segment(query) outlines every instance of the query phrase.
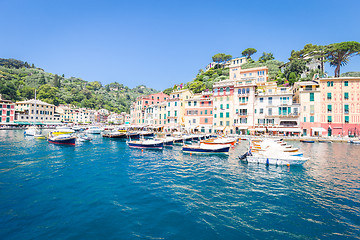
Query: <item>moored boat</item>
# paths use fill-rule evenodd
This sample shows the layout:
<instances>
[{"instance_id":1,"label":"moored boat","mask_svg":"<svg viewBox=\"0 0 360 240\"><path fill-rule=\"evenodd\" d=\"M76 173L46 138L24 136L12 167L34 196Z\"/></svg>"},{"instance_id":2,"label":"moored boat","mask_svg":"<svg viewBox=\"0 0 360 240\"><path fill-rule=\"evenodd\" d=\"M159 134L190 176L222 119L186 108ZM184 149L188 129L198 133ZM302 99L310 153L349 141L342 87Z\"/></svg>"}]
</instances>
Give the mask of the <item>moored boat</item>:
<instances>
[{"instance_id":1,"label":"moored boat","mask_svg":"<svg viewBox=\"0 0 360 240\"><path fill-rule=\"evenodd\" d=\"M127 137L126 134L127 133L122 132L115 131L111 132L105 133L101 136L108 138L121 138L125 139Z\"/></svg>"},{"instance_id":2,"label":"moored boat","mask_svg":"<svg viewBox=\"0 0 360 240\"><path fill-rule=\"evenodd\" d=\"M227 154L229 152L230 148L230 144L226 145L213 145L201 144L199 145L186 145L182 147L182 151L184 152L191 153L223 153Z\"/></svg>"},{"instance_id":3,"label":"moored boat","mask_svg":"<svg viewBox=\"0 0 360 240\"><path fill-rule=\"evenodd\" d=\"M217 145L222 144L226 144L224 145L229 144L234 145L236 143L237 139L235 138L226 137L224 138L219 138L206 140L200 141L200 143L207 144Z\"/></svg>"},{"instance_id":4,"label":"moored boat","mask_svg":"<svg viewBox=\"0 0 360 240\"><path fill-rule=\"evenodd\" d=\"M40 135L40 131L41 133L40 129L35 126L31 126L27 128L24 133L25 135L30 136Z\"/></svg>"},{"instance_id":5,"label":"moored boat","mask_svg":"<svg viewBox=\"0 0 360 240\"><path fill-rule=\"evenodd\" d=\"M160 140L156 139L152 140L146 140L130 141L128 142L128 146L132 148L138 148L145 149L143 148L150 149L162 149L164 145L164 142Z\"/></svg>"},{"instance_id":6,"label":"moored boat","mask_svg":"<svg viewBox=\"0 0 360 240\"><path fill-rule=\"evenodd\" d=\"M103 130L104 129L102 129L97 126L90 126L86 132L90 134L101 134Z\"/></svg>"},{"instance_id":7,"label":"moored boat","mask_svg":"<svg viewBox=\"0 0 360 240\"><path fill-rule=\"evenodd\" d=\"M74 145L75 145L76 139L76 137L74 135L70 134L65 134L55 135L51 133L49 133L48 139L49 143L57 144Z\"/></svg>"}]
</instances>

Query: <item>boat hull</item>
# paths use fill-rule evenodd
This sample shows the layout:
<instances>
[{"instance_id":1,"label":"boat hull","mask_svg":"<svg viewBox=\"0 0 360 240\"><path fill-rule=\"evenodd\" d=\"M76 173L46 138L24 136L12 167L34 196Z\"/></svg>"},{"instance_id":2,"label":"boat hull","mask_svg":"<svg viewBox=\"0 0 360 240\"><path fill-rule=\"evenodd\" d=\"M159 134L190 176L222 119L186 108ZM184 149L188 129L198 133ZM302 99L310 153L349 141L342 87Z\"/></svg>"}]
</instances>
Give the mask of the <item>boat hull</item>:
<instances>
[{"instance_id":1,"label":"boat hull","mask_svg":"<svg viewBox=\"0 0 360 240\"><path fill-rule=\"evenodd\" d=\"M162 149L164 145L161 141L161 143L148 144L136 143L129 142L128 145L129 147L134 148L139 148L144 149L142 148L151 149Z\"/></svg>"},{"instance_id":2,"label":"boat hull","mask_svg":"<svg viewBox=\"0 0 360 240\"><path fill-rule=\"evenodd\" d=\"M50 138L48 139L49 143L58 144L71 145L75 145L76 139L76 137L69 137L71 138L62 139Z\"/></svg>"},{"instance_id":3,"label":"boat hull","mask_svg":"<svg viewBox=\"0 0 360 240\"><path fill-rule=\"evenodd\" d=\"M252 163L258 163L265 164L270 165L268 164L275 165L302 165L309 159L305 158L301 159L296 159L274 158L270 157L270 158L259 156L247 156L246 159L247 162Z\"/></svg>"},{"instance_id":4,"label":"boat hull","mask_svg":"<svg viewBox=\"0 0 360 240\"><path fill-rule=\"evenodd\" d=\"M183 152L192 153L223 153L227 154L229 151L230 147L227 147L215 149L209 149L205 148L191 147L187 146L182 148Z\"/></svg>"}]
</instances>

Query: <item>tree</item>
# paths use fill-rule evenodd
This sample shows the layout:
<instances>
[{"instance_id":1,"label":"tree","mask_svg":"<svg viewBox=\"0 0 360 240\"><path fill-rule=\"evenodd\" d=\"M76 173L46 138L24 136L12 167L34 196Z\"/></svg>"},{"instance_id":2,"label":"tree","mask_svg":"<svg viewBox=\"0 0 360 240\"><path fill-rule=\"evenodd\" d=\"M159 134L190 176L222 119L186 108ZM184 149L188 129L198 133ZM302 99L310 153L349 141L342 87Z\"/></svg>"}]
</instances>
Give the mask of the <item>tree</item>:
<instances>
[{"instance_id":1,"label":"tree","mask_svg":"<svg viewBox=\"0 0 360 240\"><path fill-rule=\"evenodd\" d=\"M297 78L296 73L292 72L289 74L289 76L288 81L289 79L289 84L292 85L297 81Z\"/></svg>"},{"instance_id":2,"label":"tree","mask_svg":"<svg viewBox=\"0 0 360 240\"><path fill-rule=\"evenodd\" d=\"M53 81L53 86L59 88L61 87L61 84L59 76L56 74L55 75Z\"/></svg>"},{"instance_id":3,"label":"tree","mask_svg":"<svg viewBox=\"0 0 360 240\"><path fill-rule=\"evenodd\" d=\"M267 61L275 59L273 55L273 53L269 53L263 52L263 54L259 59L258 61L262 63L266 63Z\"/></svg>"},{"instance_id":4,"label":"tree","mask_svg":"<svg viewBox=\"0 0 360 240\"><path fill-rule=\"evenodd\" d=\"M46 80L44 74L41 74L39 81L39 84L42 85L46 84Z\"/></svg>"},{"instance_id":5,"label":"tree","mask_svg":"<svg viewBox=\"0 0 360 240\"><path fill-rule=\"evenodd\" d=\"M292 60L286 67L284 71L285 76L288 80L290 76L291 71L292 72L295 73L296 76L300 76L306 69L306 61L303 59L294 59L296 60Z\"/></svg>"},{"instance_id":6,"label":"tree","mask_svg":"<svg viewBox=\"0 0 360 240\"><path fill-rule=\"evenodd\" d=\"M218 63L230 60L232 57L231 55L227 55L223 53L217 53L219 54L215 54L212 58L213 61L217 63Z\"/></svg>"},{"instance_id":7,"label":"tree","mask_svg":"<svg viewBox=\"0 0 360 240\"><path fill-rule=\"evenodd\" d=\"M326 58L329 62L331 66L335 67L335 77L340 77L340 67L346 65L349 61L350 57L352 57L360 54L360 43L354 41L350 41L348 42L344 42L331 44L326 46Z\"/></svg>"},{"instance_id":8,"label":"tree","mask_svg":"<svg viewBox=\"0 0 360 240\"><path fill-rule=\"evenodd\" d=\"M58 105L59 101L58 96L57 98L58 90L58 89L49 85L50 84L44 84L39 88L37 96L38 96L38 98L42 100L51 104Z\"/></svg>"},{"instance_id":9,"label":"tree","mask_svg":"<svg viewBox=\"0 0 360 240\"><path fill-rule=\"evenodd\" d=\"M249 48L245 49L242 53L242 55L246 57L248 59L252 58L251 57L251 55L255 54L257 51L256 49L252 48Z\"/></svg>"}]
</instances>

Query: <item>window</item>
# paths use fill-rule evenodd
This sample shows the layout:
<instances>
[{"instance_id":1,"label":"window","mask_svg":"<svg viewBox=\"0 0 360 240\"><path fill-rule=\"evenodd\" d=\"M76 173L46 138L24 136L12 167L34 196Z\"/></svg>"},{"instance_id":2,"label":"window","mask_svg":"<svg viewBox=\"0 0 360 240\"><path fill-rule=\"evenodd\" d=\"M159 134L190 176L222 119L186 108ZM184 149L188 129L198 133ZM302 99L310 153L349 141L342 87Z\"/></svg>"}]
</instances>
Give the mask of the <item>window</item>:
<instances>
[{"instance_id":1,"label":"window","mask_svg":"<svg viewBox=\"0 0 360 240\"><path fill-rule=\"evenodd\" d=\"M177 115L177 111L173 111L175 112L175 118Z\"/></svg>"},{"instance_id":2,"label":"window","mask_svg":"<svg viewBox=\"0 0 360 240\"><path fill-rule=\"evenodd\" d=\"M327 107L327 112L330 113L332 112L332 105L330 103Z\"/></svg>"},{"instance_id":3,"label":"window","mask_svg":"<svg viewBox=\"0 0 360 240\"><path fill-rule=\"evenodd\" d=\"M272 108L269 108L268 111L268 115L271 116L272 114Z\"/></svg>"},{"instance_id":4,"label":"window","mask_svg":"<svg viewBox=\"0 0 360 240\"><path fill-rule=\"evenodd\" d=\"M344 99L347 100L349 99L349 94L350 93L346 92L344 94Z\"/></svg>"},{"instance_id":5,"label":"window","mask_svg":"<svg viewBox=\"0 0 360 240\"><path fill-rule=\"evenodd\" d=\"M312 90L312 86L306 86L305 89L307 91L311 91Z\"/></svg>"},{"instance_id":6,"label":"window","mask_svg":"<svg viewBox=\"0 0 360 240\"><path fill-rule=\"evenodd\" d=\"M229 118L229 112L226 112L226 118Z\"/></svg>"},{"instance_id":7,"label":"window","mask_svg":"<svg viewBox=\"0 0 360 240\"><path fill-rule=\"evenodd\" d=\"M217 116L217 114L214 114L214 118L218 117Z\"/></svg>"},{"instance_id":8,"label":"window","mask_svg":"<svg viewBox=\"0 0 360 240\"><path fill-rule=\"evenodd\" d=\"M226 94L230 94L230 88L228 86L226 89Z\"/></svg>"},{"instance_id":9,"label":"window","mask_svg":"<svg viewBox=\"0 0 360 240\"><path fill-rule=\"evenodd\" d=\"M204 114L202 113L204 112L200 111L200 115Z\"/></svg>"},{"instance_id":10,"label":"window","mask_svg":"<svg viewBox=\"0 0 360 240\"><path fill-rule=\"evenodd\" d=\"M203 119L205 120L205 123L208 123L208 118Z\"/></svg>"},{"instance_id":11,"label":"window","mask_svg":"<svg viewBox=\"0 0 360 240\"><path fill-rule=\"evenodd\" d=\"M344 86L348 86L348 81L344 81Z\"/></svg>"},{"instance_id":12,"label":"window","mask_svg":"<svg viewBox=\"0 0 360 240\"><path fill-rule=\"evenodd\" d=\"M195 102L194 100L194 106L198 105L197 104L196 100Z\"/></svg>"},{"instance_id":13,"label":"window","mask_svg":"<svg viewBox=\"0 0 360 240\"><path fill-rule=\"evenodd\" d=\"M223 109L223 104L220 104L220 109Z\"/></svg>"},{"instance_id":14,"label":"window","mask_svg":"<svg viewBox=\"0 0 360 240\"><path fill-rule=\"evenodd\" d=\"M263 114L263 108L260 108L259 114Z\"/></svg>"},{"instance_id":15,"label":"window","mask_svg":"<svg viewBox=\"0 0 360 240\"><path fill-rule=\"evenodd\" d=\"M349 123L349 116L345 116L345 123Z\"/></svg>"},{"instance_id":16,"label":"window","mask_svg":"<svg viewBox=\"0 0 360 240\"><path fill-rule=\"evenodd\" d=\"M168 116L170 116L170 111L168 111Z\"/></svg>"},{"instance_id":17,"label":"window","mask_svg":"<svg viewBox=\"0 0 360 240\"><path fill-rule=\"evenodd\" d=\"M310 101L314 101L314 93L310 93Z\"/></svg>"},{"instance_id":18,"label":"window","mask_svg":"<svg viewBox=\"0 0 360 240\"><path fill-rule=\"evenodd\" d=\"M188 104L188 106L191 106L191 101L189 101Z\"/></svg>"},{"instance_id":19,"label":"window","mask_svg":"<svg viewBox=\"0 0 360 240\"><path fill-rule=\"evenodd\" d=\"M228 105L227 103L226 108L229 109L229 104Z\"/></svg>"},{"instance_id":20,"label":"window","mask_svg":"<svg viewBox=\"0 0 360 240\"><path fill-rule=\"evenodd\" d=\"M226 121L226 126L230 126L230 121Z\"/></svg>"},{"instance_id":21,"label":"window","mask_svg":"<svg viewBox=\"0 0 360 240\"><path fill-rule=\"evenodd\" d=\"M328 120L327 118L329 124L330 123L332 122L332 116L328 116Z\"/></svg>"},{"instance_id":22,"label":"window","mask_svg":"<svg viewBox=\"0 0 360 240\"><path fill-rule=\"evenodd\" d=\"M177 102L175 102L175 106L177 106Z\"/></svg>"},{"instance_id":23,"label":"window","mask_svg":"<svg viewBox=\"0 0 360 240\"><path fill-rule=\"evenodd\" d=\"M258 99L260 100L260 103L263 103L263 98Z\"/></svg>"},{"instance_id":24,"label":"window","mask_svg":"<svg viewBox=\"0 0 360 240\"><path fill-rule=\"evenodd\" d=\"M264 71L259 71L257 72L259 76L260 76L264 75Z\"/></svg>"},{"instance_id":25,"label":"window","mask_svg":"<svg viewBox=\"0 0 360 240\"><path fill-rule=\"evenodd\" d=\"M245 88L242 89L242 94L245 94L246 92Z\"/></svg>"},{"instance_id":26,"label":"window","mask_svg":"<svg viewBox=\"0 0 360 240\"><path fill-rule=\"evenodd\" d=\"M250 89L248 88L246 88L246 93L249 93L250 91Z\"/></svg>"},{"instance_id":27,"label":"window","mask_svg":"<svg viewBox=\"0 0 360 240\"><path fill-rule=\"evenodd\" d=\"M214 89L214 95L217 95L218 93L218 89L216 89L218 88Z\"/></svg>"},{"instance_id":28,"label":"window","mask_svg":"<svg viewBox=\"0 0 360 240\"><path fill-rule=\"evenodd\" d=\"M331 100L331 97L332 99L331 93L327 93L327 99L330 100Z\"/></svg>"},{"instance_id":29,"label":"window","mask_svg":"<svg viewBox=\"0 0 360 240\"><path fill-rule=\"evenodd\" d=\"M196 123L196 119L193 119L193 123Z\"/></svg>"},{"instance_id":30,"label":"window","mask_svg":"<svg viewBox=\"0 0 360 240\"><path fill-rule=\"evenodd\" d=\"M314 116L310 116L310 122L314 122Z\"/></svg>"},{"instance_id":31,"label":"window","mask_svg":"<svg viewBox=\"0 0 360 240\"><path fill-rule=\"evenodd\" d=\"M238 89L238 94L241 94L241 89Z\"/></svg>"},{"instance_id":32,"label":"window","mask_svg":"<svg viewBox=\"0 0 360 240\"><path fill-rule=\"evenodd\" d=\"M223 126L223 121L220 121L220 126Z\"/></svg>"},{"instance_id":33,"label":"window","mask_svg":"<svg viewBox=\"0 0 360 240\"><path fill-rule=\"evenodd\" d=\"M223 113L220 113L220 118L223 118Z\"/></svg>"},{"instance_id":34,"label":"window","mask_svg":"<svg viewBox=\"0 0 360 240\"><path fill-rule=\"evenodd\" d=\"M268 100L268 104L271 105L272 105L272 97L269 97Z\"/></svg>"},{"instance_id":35,"label":"window","mask_svg":"<svg viewBox=\"0 0 360 240\"><path fill-rule=\"evenodd\" d=\"M306 122L306 117L304 117L304 122Z\"/></svg>"},{"instance_id":36,"label":"window","mask_svg":"<svg viewBox=\"0 0 360 240\"><path fill-rule=\"evenodd\" d=\"M349 106L350 105L346 104L344 106L344 112L345 114L349 114Z\"/></svg>"}]
</instances>

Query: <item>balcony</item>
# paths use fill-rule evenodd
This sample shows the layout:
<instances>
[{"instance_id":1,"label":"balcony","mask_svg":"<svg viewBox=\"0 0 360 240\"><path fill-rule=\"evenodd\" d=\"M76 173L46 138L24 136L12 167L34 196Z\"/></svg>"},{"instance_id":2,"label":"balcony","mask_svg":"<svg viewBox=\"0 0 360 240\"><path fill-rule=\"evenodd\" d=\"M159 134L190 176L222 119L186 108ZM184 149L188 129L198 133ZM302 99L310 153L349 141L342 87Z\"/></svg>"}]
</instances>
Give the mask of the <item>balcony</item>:
<instances>
[{"instance_id":1,"label":"balcony","mask_svg":"<svg viewBox=\"0 0 360 240\"><path fill-rule=\"evenodd\" d=\"M239 102L239 105L247 105L249 103L247 102Z\"/></svg>"}]
</instances>

